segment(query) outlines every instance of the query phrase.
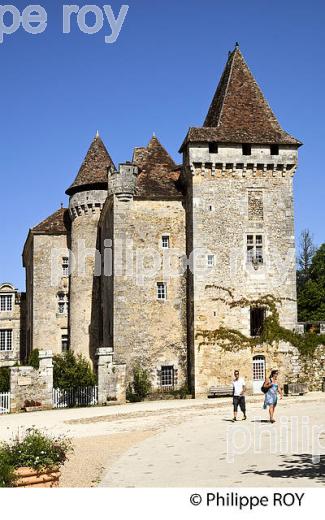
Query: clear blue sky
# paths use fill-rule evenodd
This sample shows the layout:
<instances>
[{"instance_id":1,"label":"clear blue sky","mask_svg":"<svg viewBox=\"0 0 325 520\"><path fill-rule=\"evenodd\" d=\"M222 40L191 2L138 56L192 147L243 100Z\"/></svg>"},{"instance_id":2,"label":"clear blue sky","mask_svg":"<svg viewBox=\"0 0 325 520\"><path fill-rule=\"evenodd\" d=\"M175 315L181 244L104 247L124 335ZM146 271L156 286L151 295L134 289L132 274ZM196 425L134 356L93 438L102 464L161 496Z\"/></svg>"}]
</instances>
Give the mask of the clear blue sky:
<instances>
[{"instance_id":1,"label":"clear blue sky","mask_svg":"<svg viewBox=\"0 0 325 520\"><path fill-rule=\"evenodd\" d=\"M62 5L70 2L39 0L48 13L48 29L41 35L28 35L22 29L5 39L0 46L1 79L0 88L1 112L0 144L1 206L2 213L1 226L0 281L10 281L24 290L24 274L21 262L21 252L29 229L58 208L61 201L68 204L64 192L74 178L97 128L116 163L130 159L133 147L146 144L154 131L178 163L181 159L177 152L189 126L198 126L202 123L226 60L228 51L238 41L248 63L284 128L305 143L300 153L300 164L295 183L296 219L296 235L306 226L312 231L318 244L325 242L325 172L323 155L325 136L324 127L325 115L324 96L325 74L324 48L325 38L325 3L321 0L302 1L292 0L177 0L124 0L130 7L119 38L114 45L104 44L104 36L109 33L108 26L96 35L90 36L73 29L70 35L62 35ZM119 11L120 1L97 1L97 5L112 4L115 13ZM23 9L29 1L13 0L9 3ZM80 6L94 2L78 1Z\"/></svg>"}]
</instances>

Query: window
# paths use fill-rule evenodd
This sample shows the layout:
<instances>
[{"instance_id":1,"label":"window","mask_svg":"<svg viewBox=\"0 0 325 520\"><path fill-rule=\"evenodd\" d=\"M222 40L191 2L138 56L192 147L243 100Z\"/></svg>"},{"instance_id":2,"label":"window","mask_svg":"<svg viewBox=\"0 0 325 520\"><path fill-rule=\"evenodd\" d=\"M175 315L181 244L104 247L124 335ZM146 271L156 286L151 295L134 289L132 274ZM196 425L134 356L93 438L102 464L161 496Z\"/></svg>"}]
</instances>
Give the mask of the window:
<instances>
[{"instance_id":1,"label":"window","mask_svg":"<svg viewBox=\"0 0 325 520\"><path fill-rule=\"evenodd\" d=\"M157 284L157 299L160 300L166 300L167 298L167 287L166 283L160 282L158 283Z\"/></svg>"},{"instance_id":2,"label":"window","mask_svg":"<svg viewBox=\"0 0 325 520\"><path fill-rule=\"evenodd\" d=\"M214 265L214 257L215 259L214 255L208 255L207 258L207 263L208 267L213 267Z\"/></svg>"},{"instance_id":3,"label":"window","mask_svg":"<svg viewBox=\"0 0 325 520\"><path fill-rule=\"evenodd\" d=\"M164 249L168 249L170 246L170 239L168 235L164 235L163 237L162 235L162 248Z\"/></svg>"},{"instance_id":4,"label":"window","mask_svg":"<svg viewBox=\"0 0 325 520\"><path fill-rule=\"evenodd\" d=\"M271 145L270 148L270 154L273 155L279 155L279 145L275 144L276 145Z\"/></svg>"},{"instance_id":5,"label":"window","mask_svg":"<svg viewBox=\"0 0 325 520\"><path fill-rule=\"evenodd\" d=\"M69 259L68 257L64 257L62 261L62 274L64 277L68 277L69 275Z\"/></svg>"},{"instance_id":6,"label":"window","mask_svg":"<svg viewBox=\"0 0 325 520\"><path fill-rule=\"evenodd\" d=\"M260 336L262 332L265 319L266 312L265 308L259 307L252 307L250 310L250 333L252 337L256 337Z\"/></svg>"},{"instance_id":7,"label":"window","mask_svg":"<svg viewBox=\"0 0 325 520\"><path fill-rule=\"evenodd\" d=\"M177 373L178 373L177 369L174 369L174 366L170 365L166 365L161 367L160 374L160 385L162 389L166 390L170 390L174 389L174 388L177 383Z\"/></svg>"},{"instance_id":8,"label":"window","mask_svg":"<svg viewBox=\"0 0 325 520\"><path fill-rule=\"evenodd\" d=\"M69 306L69 300L68 295L62 292L60 293L58 293L58 314L62 315L66 315L68 314Z\"/></svg>"},{"instance_id":9,"label":"window","mask_svg":"<svg viewBox=\"0 0 325 520\"><path fill-rule=\"evenodd\" d=\"M212 154L218 154L219 152L218 143L209 143L209 153Z\"/></svg>"},{"instance_id":10,"label":"window","mask_svg":"<svg viewBox=\"0 0 325 520\"><path fill-rule=\"evenodd\" d=\"M263 356L255 356L253 359L253 380L256 381L260 381L260 382L265 380L265 357Z\"/></svg>"},{"instance_id":11,"label":"window","mask_svg":"<svg viewBox=\"0 0 325 520\"><path fill-rule=\"evenodd\" d=\"M261 235L247 235L247 262L249 263L253 263L254 265L263 264L263 236Z\"/></svg>"},{"instance_id":12,"label":"window","mask_svg":"<svg viewBox=\"0 0 325 520\"><path fill-rule=\"evenodd\" d=\"M12 330L8 329L3 329L1 330L0 331L0 351L11 351L12 349Z\"/></svg>"},{"instance_id":13,"label":"window","mask_svg":"<svg viewBox=\"0 0 325 520\"><path fill-rule=\"evenodd\" d=\"M0 310L1 312L5 312L12 311L12 306L13 296L11 295L1 295L0 298Z\"/></svg>"},{"instance_id":14,"label":"window","mask_svg":"<svg viewBox=\"0 0 325 520\"><path fill-rule=\"evenodd\" d=\"M242 151L243 155L248 156L250 156L252 153L252 148L251 144L243 144L242 147Z\"/></svg>"},{"instance_id":15,"label":"window","mask_svg":"<svg viewBox=\"0 0 325 520\"><path fill-rule=\"evenodd\" d=\"M61 336L61 347L62 353L65 353L69 351L69 339L68 335L65 334Z\"/></svg>"}]
</instances>

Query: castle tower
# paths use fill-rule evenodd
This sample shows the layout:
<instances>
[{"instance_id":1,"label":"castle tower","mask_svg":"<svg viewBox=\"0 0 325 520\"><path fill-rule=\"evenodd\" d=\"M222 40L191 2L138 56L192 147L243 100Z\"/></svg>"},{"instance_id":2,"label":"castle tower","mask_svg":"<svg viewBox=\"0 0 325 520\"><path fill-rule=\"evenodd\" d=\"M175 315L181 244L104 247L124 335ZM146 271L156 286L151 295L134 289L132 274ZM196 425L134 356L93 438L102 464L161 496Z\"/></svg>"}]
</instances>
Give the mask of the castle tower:
<instances>
[{"instance_id":1,"label":"castle tower","mask_svg":"<svg viewBox=\"0 0 325 520\"><path fill-rule=\"evenodd\" d=\"M296 325L296 299L293 179L297 164L297 149L302 144L282 129L251 73L237 45L229 57L203 127L190 129L181 149L184 155L184 178L187 194L187 255L196 252L195 266L189 274L188 286L189 346L191 358L191 383L196 395L206 394L211 385L229 383L234 368L249 366L246 377L250 379L252 359L242 354L222 351L215 340L214 332L220 328L236 330L248 337L258 337L268 309L263 307L263 299L269 295L275 299L282 325L292 330Z\"/></svg>"},{"instance_id":2,"label":"castle tower","mask_svg":"<svg viewBox=\"0 0 325 520\"><path fill-rule=\"evenodd\" d=\"M73 351L83 354L86 358L95 359L95 352L99 345L100 335L100 276L95 276L95 268L96 252L98 245L98 223L103 205L107 197L107 184L108 170L114 165L98 133L91 145L75 180L65 193L70 196L69 209L71 220L71 241L70 248L72 253L71 257L70 294L70 347Z\"/></svg>"}]
</instances>

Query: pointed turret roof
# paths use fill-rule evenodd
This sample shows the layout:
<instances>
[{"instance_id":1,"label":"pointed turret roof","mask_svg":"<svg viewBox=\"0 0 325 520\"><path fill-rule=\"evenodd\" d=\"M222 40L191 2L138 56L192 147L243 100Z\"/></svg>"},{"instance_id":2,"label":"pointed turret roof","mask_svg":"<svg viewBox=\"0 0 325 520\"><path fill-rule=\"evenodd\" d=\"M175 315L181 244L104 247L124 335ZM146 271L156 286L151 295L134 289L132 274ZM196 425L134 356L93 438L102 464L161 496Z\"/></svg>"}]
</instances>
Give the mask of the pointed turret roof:
<instances>
[{"instance_id":1,"label":"pointed turret roof","mask_svg":"<svg viewBox=\"0 0 325 520\"><path fill-rule=\"evenodd\" d=\"M108 174L107 170L111 166L115 168L112 160L98 132L92 142L85 158L73 183L66 191L67 196L79 191L83 191L90 188L95 189L103 189L107 188L108 179Z\"/></svg>"},{"instance_id":2,"label":"pointed turret roof","mask_svg":"<svg viewBox=\"0 0 325 520\"><path fill-rule=\"evenodd\" d=\"M146 148L136 148L134 151L133 162L139 167L140 171L137 181L136 197L152 199L177 199L183 196L177 187L177 181L179 177L179 172L175 163L167 151L161 144L157 137L154 135Z\"/></svg>"},{"instance_id":3,"label":"pointed turret roof","mask_svg":"<svg viewBox=\"0 0 325 520\"><path fill-rule=\"evenodd\" d=\"M214 141L234 143L277 144L301 145L302 143L283 130L268 103L244 59L237 43L234 51L230 53L223 73L206 117L203 128L191 128L187 137L187 141Z\"/></svg>"}]
</instances>

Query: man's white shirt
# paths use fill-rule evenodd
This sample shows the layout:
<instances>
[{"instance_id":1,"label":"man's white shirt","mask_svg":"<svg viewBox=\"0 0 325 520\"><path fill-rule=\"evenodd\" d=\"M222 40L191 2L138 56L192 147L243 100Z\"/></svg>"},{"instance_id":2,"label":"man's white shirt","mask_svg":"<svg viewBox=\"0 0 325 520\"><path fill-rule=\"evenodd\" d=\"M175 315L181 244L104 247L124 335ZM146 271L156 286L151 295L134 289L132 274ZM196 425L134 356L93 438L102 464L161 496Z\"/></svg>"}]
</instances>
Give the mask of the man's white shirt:
<instances>
[{"instance_id":1,"label":"man's white shirt","mask_svg":"<svg viewBox=\"0 0 325 520\"><path fill-rule=\"evenodd\" d=\"M241 396L242 394L243 388L245 385L245 380L242 378L237 379L239 380L233 380L234 396Z\"/></svg>"}]
</instances>

